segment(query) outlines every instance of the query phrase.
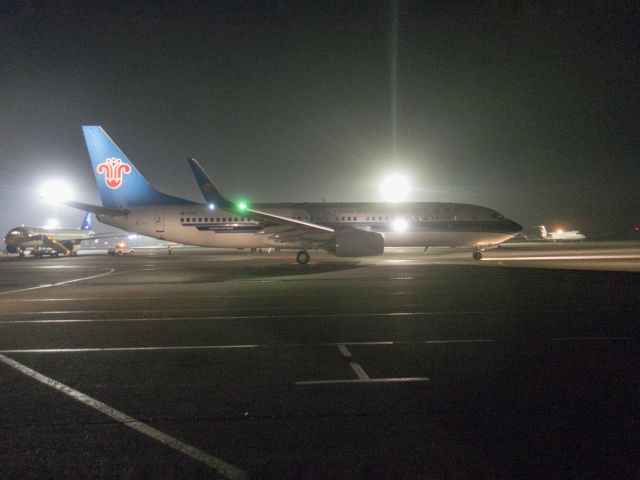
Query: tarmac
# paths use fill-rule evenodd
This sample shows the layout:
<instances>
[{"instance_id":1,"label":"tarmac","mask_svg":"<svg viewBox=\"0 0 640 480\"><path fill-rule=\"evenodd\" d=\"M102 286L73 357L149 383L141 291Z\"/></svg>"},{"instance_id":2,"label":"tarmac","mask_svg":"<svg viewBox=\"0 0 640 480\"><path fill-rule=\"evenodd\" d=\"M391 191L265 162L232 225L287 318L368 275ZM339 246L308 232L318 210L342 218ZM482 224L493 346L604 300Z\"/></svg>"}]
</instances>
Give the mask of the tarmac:
<instances>
[{"instance_id":1,"label":"tarmac","mask_svg":"<svg viewBox=\"0 0 640 480\"><path fill-rule=\"evenodd\" d=\"M369 479L638 478L640 474L640 323L640 243L583 243L579 244L513 243L486 252L482 261L473 261L469 249L390 249L381 257L346 259L313 252L309 265L295 264L295 252L259 253L182 248L137 250L132 257L111 257L103 251L84 251L77 257L34 259L0 258L0 478L202 478Z\"/></svg>"}]
</instances>

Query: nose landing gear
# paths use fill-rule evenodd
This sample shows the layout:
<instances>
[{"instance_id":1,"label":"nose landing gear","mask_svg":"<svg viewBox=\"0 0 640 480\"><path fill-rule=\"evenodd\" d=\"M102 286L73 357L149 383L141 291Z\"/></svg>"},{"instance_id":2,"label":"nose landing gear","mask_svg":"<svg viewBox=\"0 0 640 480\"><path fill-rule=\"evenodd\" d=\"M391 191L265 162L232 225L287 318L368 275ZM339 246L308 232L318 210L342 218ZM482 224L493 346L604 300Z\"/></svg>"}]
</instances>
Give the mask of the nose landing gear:
<instances>
[{"instance_id":1,"label":"nose landing gear","mask_svg":"<svg viewBox=\"0 0 640 480\"><path fill-rule=\"evenodd\" d=\"M478 261L482 259L483 256L482 251L479 247L476 247L476 248L473 252L472 256L474 260Z\"/></svg>"}]
</instances>

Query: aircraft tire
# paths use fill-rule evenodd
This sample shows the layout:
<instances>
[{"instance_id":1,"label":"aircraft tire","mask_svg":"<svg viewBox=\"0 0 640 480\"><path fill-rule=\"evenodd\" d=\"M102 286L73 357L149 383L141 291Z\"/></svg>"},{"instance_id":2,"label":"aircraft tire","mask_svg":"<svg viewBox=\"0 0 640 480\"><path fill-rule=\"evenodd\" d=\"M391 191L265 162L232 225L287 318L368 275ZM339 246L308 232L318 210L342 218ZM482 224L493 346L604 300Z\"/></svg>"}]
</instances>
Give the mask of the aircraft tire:
<instances>
[{"instance_id":1,"label":"aircraft tire","mask_svg":"<svg viewBox=\"0 0 640 480\"><path fill-rule=\"evenodd\" d=\"M473 259L477 261L481 260L483 256L481 251L478 250L473 252Z\"/></svg>"},{"instance_id":2,"label":"aircraft tire","mask_svg":"<svg viewBox=\"0 0 640 480\"><path fill-rule=\"evenodd\" d=\"M296 259L299 264L306 264L308 263L310 258L309 254L305 251L298 251Z\"/></svg>"}]
</instances>

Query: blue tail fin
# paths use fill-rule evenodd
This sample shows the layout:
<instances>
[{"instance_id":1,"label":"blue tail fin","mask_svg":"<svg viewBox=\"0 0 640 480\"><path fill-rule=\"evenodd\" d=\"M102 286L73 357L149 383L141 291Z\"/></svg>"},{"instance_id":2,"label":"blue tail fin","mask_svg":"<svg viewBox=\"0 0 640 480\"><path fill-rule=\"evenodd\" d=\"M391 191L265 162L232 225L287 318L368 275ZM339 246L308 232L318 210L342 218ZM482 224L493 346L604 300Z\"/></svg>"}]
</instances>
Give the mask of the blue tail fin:
<instances>
[{"instance_id":1,"label":"blue tail fin","mask_svg":"<svg viewBox=\"0 0 640 480\"><path fill-rule=\"evenodd\" d=\"M99 126L83 126L83 131L94 173L103 205L109 208L125 208L129 206L157 205L190 204L194 202L168 195L158 191L149 183L103 129Z\"/></svg>"},{"instance_id":2,"label":"blue tail fin","mask_svg":"<svg viewBox=\"0 0 640 480\"><path fill-rule=\"evenodd\" d=\"M91 212L87 212L84 218L80 228L82 230L91 230L91 226L92 222Z\"/></svg>"}]
</instances>

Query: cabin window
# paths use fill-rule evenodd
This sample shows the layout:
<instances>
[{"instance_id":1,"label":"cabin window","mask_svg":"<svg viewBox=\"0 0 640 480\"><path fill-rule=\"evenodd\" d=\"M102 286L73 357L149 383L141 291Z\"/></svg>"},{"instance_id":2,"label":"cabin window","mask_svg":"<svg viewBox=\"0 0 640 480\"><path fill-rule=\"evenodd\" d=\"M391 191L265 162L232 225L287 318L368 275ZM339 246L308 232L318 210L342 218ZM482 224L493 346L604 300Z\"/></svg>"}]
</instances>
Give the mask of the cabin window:
<instances>
[{"instance_id":1,"label":"cabin window","mask_svg":"<svg viewBox=\"0 0 640 480\"><path fill-rule=\"evenodd\" d=\"M181 217L180 220L180 222L184 222L184 217Z\"/></svg>"}]
</instances>

